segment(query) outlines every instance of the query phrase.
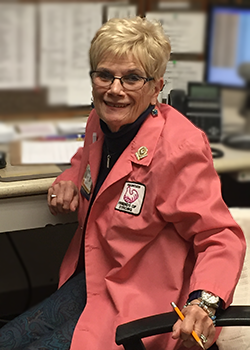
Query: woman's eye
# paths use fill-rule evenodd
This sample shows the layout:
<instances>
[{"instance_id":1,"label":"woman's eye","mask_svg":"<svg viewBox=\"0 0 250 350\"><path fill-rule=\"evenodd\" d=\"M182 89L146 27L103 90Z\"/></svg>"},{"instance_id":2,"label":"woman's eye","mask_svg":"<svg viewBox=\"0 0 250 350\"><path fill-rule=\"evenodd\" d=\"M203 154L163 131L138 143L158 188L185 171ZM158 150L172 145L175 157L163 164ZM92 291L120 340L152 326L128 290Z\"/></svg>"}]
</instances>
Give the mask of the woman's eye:
<instances>
[{"instance_id":1,"label":"woman's eye","mask_svg":"<svg viewBox=\"0 0 250 350\"><path fill-rule=\"evenodd\" d=\"M132 83L137 82L141 80L141 76L140 78L139 76L135 74L131 74L131 75L124 76L123 79L125 82Z\"/></svg>"},{"instance_id":2,"label":"woman's eye","mask_svg":"<svg viewBox=\"0 0 250 350\"><path fill-rule=\"evenodd\" d=\"M113 79L113 76L110 74L103 72L99 72L98 75L99 78L103 80L110 81Z\"/></svg>"}]
</instances>

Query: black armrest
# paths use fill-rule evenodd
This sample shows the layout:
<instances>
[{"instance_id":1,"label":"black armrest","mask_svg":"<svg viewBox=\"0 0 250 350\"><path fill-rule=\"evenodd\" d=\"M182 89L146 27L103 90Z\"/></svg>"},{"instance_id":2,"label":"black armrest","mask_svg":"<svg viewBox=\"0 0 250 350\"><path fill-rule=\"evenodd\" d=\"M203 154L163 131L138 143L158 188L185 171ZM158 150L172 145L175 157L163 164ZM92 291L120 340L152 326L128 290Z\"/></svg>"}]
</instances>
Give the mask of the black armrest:
<instances>
[{"instance_id":1,"label":"black armrest","mask_svg":"<svg viewBox=\"0 0 250 350\"><path fill-rule=\"evenodd\" d=\"M124 324L118 326L116 332L116 341L117 345L123 345L126 350L144 350L145 348L141 340L143 338L159 334L171 332L173 324L175 323L178 317L175 312L170 312L151 316L143 318ZM217 317L216 326L222 327L227 326L250 326L250 306L230 306L225 310L220 313Z\"/></svg>"}]
</instances>

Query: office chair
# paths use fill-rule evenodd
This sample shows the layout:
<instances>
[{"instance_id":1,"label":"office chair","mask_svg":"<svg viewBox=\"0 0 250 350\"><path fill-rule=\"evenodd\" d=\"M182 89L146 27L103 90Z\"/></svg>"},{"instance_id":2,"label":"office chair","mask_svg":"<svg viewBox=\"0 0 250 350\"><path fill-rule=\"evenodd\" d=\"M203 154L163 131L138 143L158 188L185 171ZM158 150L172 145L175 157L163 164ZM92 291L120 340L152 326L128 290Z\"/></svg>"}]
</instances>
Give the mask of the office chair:
<instances>
[{"instance_id":1,"label":"office chair","mask_svg":"<svg viewBox=\"0 0 250 350\"><path fill-rule=\"evenodd\" d=\"M116 345L123 345L125 350L146 350L144 345L142 339L143 338L164 333L167 333L172 331L173 324L177 321L178 317L175 312L168 312L147 317L135 320L118 326L116 330ZM220 313L217 317L216 322L216 326L222 327L229 326L250 326L250 306L230 306L225 310Z\"/></svg>"}]
</instances>

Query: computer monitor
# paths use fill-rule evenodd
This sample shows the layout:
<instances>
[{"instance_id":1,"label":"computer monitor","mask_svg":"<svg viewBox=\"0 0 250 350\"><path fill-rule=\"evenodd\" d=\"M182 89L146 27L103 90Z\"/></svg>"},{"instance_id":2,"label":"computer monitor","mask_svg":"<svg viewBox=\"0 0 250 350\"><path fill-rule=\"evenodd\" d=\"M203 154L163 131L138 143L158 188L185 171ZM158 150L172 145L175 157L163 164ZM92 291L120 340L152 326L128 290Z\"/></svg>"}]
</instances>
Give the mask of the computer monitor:
<instances>
[{"instance_id":1,"label":"computer monitor","mask_svg":"<svg viewBox=\"0 0 250 350\"><path fill-rule=\"evenodd\" d=\"M241 63L246 62L250 62L250 6L222 5L211 5L208 15L206 62L206 76L205 78L208 83L217 83L224 87L243 88L246 86L246 81L239 75L238 70Z\"/></svg>"}]
</instances>

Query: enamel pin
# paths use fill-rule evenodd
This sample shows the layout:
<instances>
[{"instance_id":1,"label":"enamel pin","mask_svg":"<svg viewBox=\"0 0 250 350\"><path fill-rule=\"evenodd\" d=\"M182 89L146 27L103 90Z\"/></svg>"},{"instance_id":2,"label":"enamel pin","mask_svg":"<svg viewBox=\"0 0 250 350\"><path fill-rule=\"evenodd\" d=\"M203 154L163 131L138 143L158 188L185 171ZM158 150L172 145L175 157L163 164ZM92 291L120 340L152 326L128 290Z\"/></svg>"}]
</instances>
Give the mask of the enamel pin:
<instances>
[{"instance_id":1,"label":"enamel pin","mask_svg":"<svg viewBox=\"0 0 250 350\"><path fill-rule=\"evenodd\" d=\"M148 151L147 147L143 146L141 147L140 147L136 153L135 153L138 160L140 160L148 156Z\"/></svg>"},{"instance_id":2,"label":"enamel pin","mask_svg":"<svg viewBox=\"0 0 250 350\"><path fill-rule=\"evenodd\" d=\"M82 181L81 188L87 195L90 195L93 182L92 181L91 175L90 168L89 164L88 164L85 171Z\"/></svg>"}]
</instances>

